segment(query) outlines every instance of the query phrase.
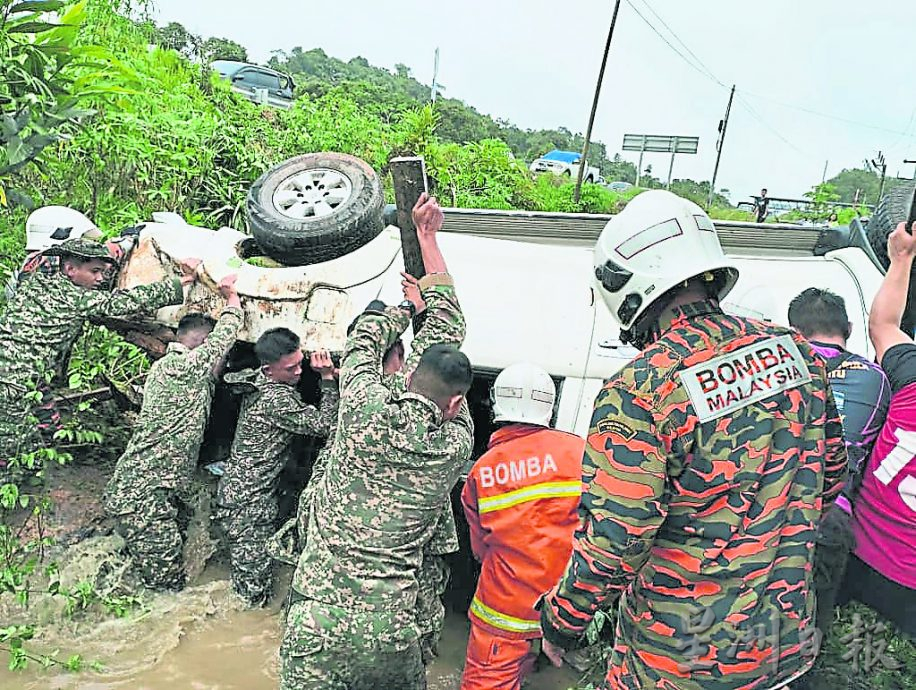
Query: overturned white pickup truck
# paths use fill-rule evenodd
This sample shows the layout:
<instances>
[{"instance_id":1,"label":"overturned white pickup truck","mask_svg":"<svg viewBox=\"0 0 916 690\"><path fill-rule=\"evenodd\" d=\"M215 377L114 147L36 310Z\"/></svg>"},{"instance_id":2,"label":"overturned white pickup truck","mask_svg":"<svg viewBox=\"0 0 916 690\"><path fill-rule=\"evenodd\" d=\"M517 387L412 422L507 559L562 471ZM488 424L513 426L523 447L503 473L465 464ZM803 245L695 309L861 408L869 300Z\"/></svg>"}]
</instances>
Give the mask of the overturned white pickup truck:
<instances>
[{"instance_id":1,"label":"overturned white pickup truck","mask_svg":"<svg viewBox=\"0 0 916 690\"><path fill-rule=\"evenodd\" d=\"M214 287L227 273L235 273L246 319L240 339L252 343L267 329L284 325L299 334L306 349L343 350L347 325L372 299L400 302L401 241L398 227L382 224L382 191L377 176L365 163L344 155L315 154L291 160L270 171L255 184L248 200L253 237L226 227L214 230L188 225L174 214L156 215L156 221L145 224L138 245L120 275L121 288L148 282L172 271L176 260L189 256L201 257L200 280L190 289L185 306L160 310L156 321L173 327L186 311L218 312L222 305ZM582 433L587 426L591 403L600 385L635 353L620 343L618 328L593 289L592 244L609 217L600 216L446 209L441 243L469 324L465 349L480 376L487 379L512 362L527 360L543 366L561 384L555 417L559 428ZM735 257L742 276L724 306L728 311L785 323L790 299L809 286L829 288L844 297L854 326L850 346L853 351L872 354L866 331L868 307L882 277L886 256L873 251L868 239L887 235L889 228L854 226L826 229L728 222L715 224L725 251ZM878 216L902 212L891 203Z\"/></svg>"}]
</instances>

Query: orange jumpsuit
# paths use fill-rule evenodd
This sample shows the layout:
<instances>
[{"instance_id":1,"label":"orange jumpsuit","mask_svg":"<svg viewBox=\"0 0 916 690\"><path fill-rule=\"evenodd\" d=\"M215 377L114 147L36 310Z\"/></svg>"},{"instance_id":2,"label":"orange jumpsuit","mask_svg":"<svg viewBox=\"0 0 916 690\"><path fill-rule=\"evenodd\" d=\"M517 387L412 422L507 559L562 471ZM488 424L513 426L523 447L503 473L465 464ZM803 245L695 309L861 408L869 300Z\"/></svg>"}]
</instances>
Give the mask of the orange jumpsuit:
<instances>
[{"instance_id":1,"label":"orange jumpsuit","mask_svg":"<svg viewBox=\"0 0 916 690\"><path fill-rule=\"evenodd\" d=\"M523 677L533 664L530 641L540 637L539 613L533 609L537 599L555 585L567 565L572 550L572 535L578 523L578 507L581 491L581 474L584 440L571 434L538 426L513 424L496 431L491 437L488 451L474 464L462 493L462 501L469 526L472 549L482 568L476 592L470 608L471 632L461 690L518 690Z\"/></svg>"}]
</instances>

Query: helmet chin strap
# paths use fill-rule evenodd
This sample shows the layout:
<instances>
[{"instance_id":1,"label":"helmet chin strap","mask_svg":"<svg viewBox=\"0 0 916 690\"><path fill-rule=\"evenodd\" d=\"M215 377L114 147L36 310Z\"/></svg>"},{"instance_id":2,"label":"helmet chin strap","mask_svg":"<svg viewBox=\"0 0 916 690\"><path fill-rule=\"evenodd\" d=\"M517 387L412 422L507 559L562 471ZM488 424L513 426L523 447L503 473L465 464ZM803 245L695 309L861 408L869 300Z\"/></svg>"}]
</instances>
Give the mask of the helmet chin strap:
<instances>
[{"instance_id":1,"label":"helmet chin strap","mask_svg":"<svg viewBox=\"0 0 916 690\"><path fill-rule=\"evenodd\" d=\"M625 343L642 350L656 341L661 334L660 317L673 299L674 295L669 293L658 300L639 316L630 328L621 331L621 340Z\"/></svg>"}]
</instances>

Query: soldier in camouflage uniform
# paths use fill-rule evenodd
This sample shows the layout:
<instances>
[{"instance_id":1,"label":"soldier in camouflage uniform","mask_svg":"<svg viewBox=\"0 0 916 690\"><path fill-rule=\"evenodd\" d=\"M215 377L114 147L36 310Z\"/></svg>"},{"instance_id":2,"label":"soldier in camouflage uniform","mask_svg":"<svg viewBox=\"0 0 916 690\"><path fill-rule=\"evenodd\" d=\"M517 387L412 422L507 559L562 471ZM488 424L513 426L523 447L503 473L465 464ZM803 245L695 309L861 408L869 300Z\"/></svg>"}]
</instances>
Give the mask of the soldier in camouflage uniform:
<instances>
[{"instance_id":1,"label":"soldier in camouflage uniform","mask_svg":"<svg viewBox=\"0 0 916 690\"><path fill-rule=\"evenodd\" d=\"M103 242L101 231L83 214L73 209L59 206L47 206L34 211L26 221L26 258L21 268L13 273L7 281L5 291L7 300L11 299L19 285L34 273L56 274L60 268L60 256L47 250L57 246L69 239L83 239L101 242L107 250L111 260L106 280L102 284L103 288L110 289L115 277L131 251L142 226L125 229L120 236Z\"/></svg>"},{"instance_id":2,"label":"soldier in camouflage uniform","mask_svg":"<svg viewBox=\"0 0 916 690\"><path fill-rule=\"evenodd\" d=\"M105 510L117 520L119 532L145 585L154 590L180 590L184 584L182 523L192 499L190 489L211 406L218 368L235 340L244 319L240 301L234 287L236 276L231 274L218 287L228 303L214 328L213 320L201 314L188 314L178 324L177 342L170 343L164 357L154 363L147 377L142 410L130 440L107 487L105 499Z\"/></svg>"},{"instance_id":3,"label":"soldier in camouflage uniform","mask_svg":"<svg viewBox=\"0 0 916 690\"><path fill-rule=\"evenodd\" d=\"M737 271L723 255L711 221L699 207L661 190L637 196L605 229L594 252L598 289L622 327L622 337L644 350L599 392L583 462L583 492L572 556L563 577L542 601L543 650L556 665L561 663L562 649L574 646L599 607L618 599L615 644L602 688L617 690L665 688L684 690L767 690L784 686L811 668L817 645L812 567L818 519L840 492L847 470L841 423L829 389L825 364L798 333L772 324L724 314L718 304L737 279Z\"/></svg>"},{"instance_id":4,"label":"soldier in camouflage uniform","mask_svg":"<svg viewBox=\"0 0 916 690\"><path fill-rule=\"evenodd\" d=\"M450 577L450 569L445 557L449 554L458 552L460 547L451 502L447 497L432 537L424 546L421 564L418 570L417 623L420 629L424 663L429 665L438 655L438 647L446 613L442 598L447 588ZM411 343L411 352L405 363L403 342L399 340L387 351L383 359L383 383L392 391L392 397L397 397L407 392L407 377L416 367L422 354L433 344L444 343L460 347L465 337L466 327L464 318L460 311L450 312L440 310L427 318ZM303 491L296 520L299 535L306 535L311 502L326 468L327 461L333 444L329 441L316 460L309 483ZM419 305L420 313L426 308L419 289L417 279L404 272L403 287L405 298ZM366 308L370 311L384 309L386 305L377 299ZM437 254L427 251L426 263L436 266ZM434 240L424 245L429 250L439 248ZM337 424L329 437L334 439Z\"/></svg>"},{"instance_id":5,"label":"soldier in camouflage uniform","mask_svg":"<svg viewBox=\"0 0 916 690\"><path fill-rule=\"evenodd\" d=\"M433 344L424 351L407 382L407 392L395 394L382 378L381 358L407 327L415 307L407 301L400 306L362 315L349 338L342 363L339 426L319 489L314 492L305 546L293 579L292 600L281 650L281 687L287 690L426 687L417 615L418 573L423 557L423 548L433 536L445 502L473 448L473 426L464 396L471 383L470 363L453 345ZM437 261L425 261L429 273L420 283L430 319L442 319L455 324L461 317L451 278L438 270L445 268L440 253ZM441 222L441 212L432 200L416 220L421 247L431 242Z\"/></svg>"},{"instance_id":6,"label":"soldier in camouflage uniform","mask_svg":"<svg viewBox=\"0 0 916 690\"><path fill-rule=\"evenodd\" d=\"M17 291L0 320L0 464L0 481L8 481L14 474L7 466L10 459L31 451L39 443L33 419L38 405L50 409L44 417L48 435L54 435L59 416L51 405L52 397L46 378L66 356L88 318L94 315L122 316L182 303L183 297L182 285L193 281L193 273L129 290L102 293L96 289L104 280L111 258L104 247L93 241L78 239L67 241L47 251L61 257L61 271L52 274L36 273ZM36 391L41 400L36 407L30 391Z\"/></svg>"},{"instance_id":7,"label":"soldier in camouflage uniform","mask_svg":"<svg viewBox=\"0 0 916 690\"><path fill-rule=\"evenodd\" d=\"M312 354L310 363L313 370L320 374L322 395L319 409L304 403L296 388L301 375L303 357L298 336L283 327L264 332L254 348L262 367L226 375L225 380L235 392L243 396L239 419L227 466L219 485L218 500L230 543L231 575L234 590L252 606L264 606L272 592L272 564L267 545L277 527L278 507L277 493L279 476L288 458L293 435L327 436L335 418L339 399L334 366L328 353L323 350Z\"/></svg>"}]
</instances>

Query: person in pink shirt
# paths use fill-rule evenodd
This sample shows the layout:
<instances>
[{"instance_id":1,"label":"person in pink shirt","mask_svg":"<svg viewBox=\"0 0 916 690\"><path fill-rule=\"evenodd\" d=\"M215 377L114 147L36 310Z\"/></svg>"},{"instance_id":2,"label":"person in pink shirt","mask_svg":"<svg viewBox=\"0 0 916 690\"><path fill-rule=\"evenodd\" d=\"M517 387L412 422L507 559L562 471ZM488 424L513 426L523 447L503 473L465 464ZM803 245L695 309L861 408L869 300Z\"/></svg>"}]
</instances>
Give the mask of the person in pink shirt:
<instances>
[{"instance_id":1,"label":"person in pink shirt","mask_svg":"<svg viewBox=\"0 0 916 690\"><path fill-rule=\"evenodd\" d=\"M911 272L916 254L916 222L909 231L902 222L888 238L890 266L872 305L869 321L870 337L876 349L876 356L891 385L892 395L886 420L872 450L859 496L854 508L853 530L856 540L855 556L849 560L841 599L856 599L869 606L893 622L907 634L916 635L916 343L900 326L906 303Z\"/></svg>"}]
</instances>

